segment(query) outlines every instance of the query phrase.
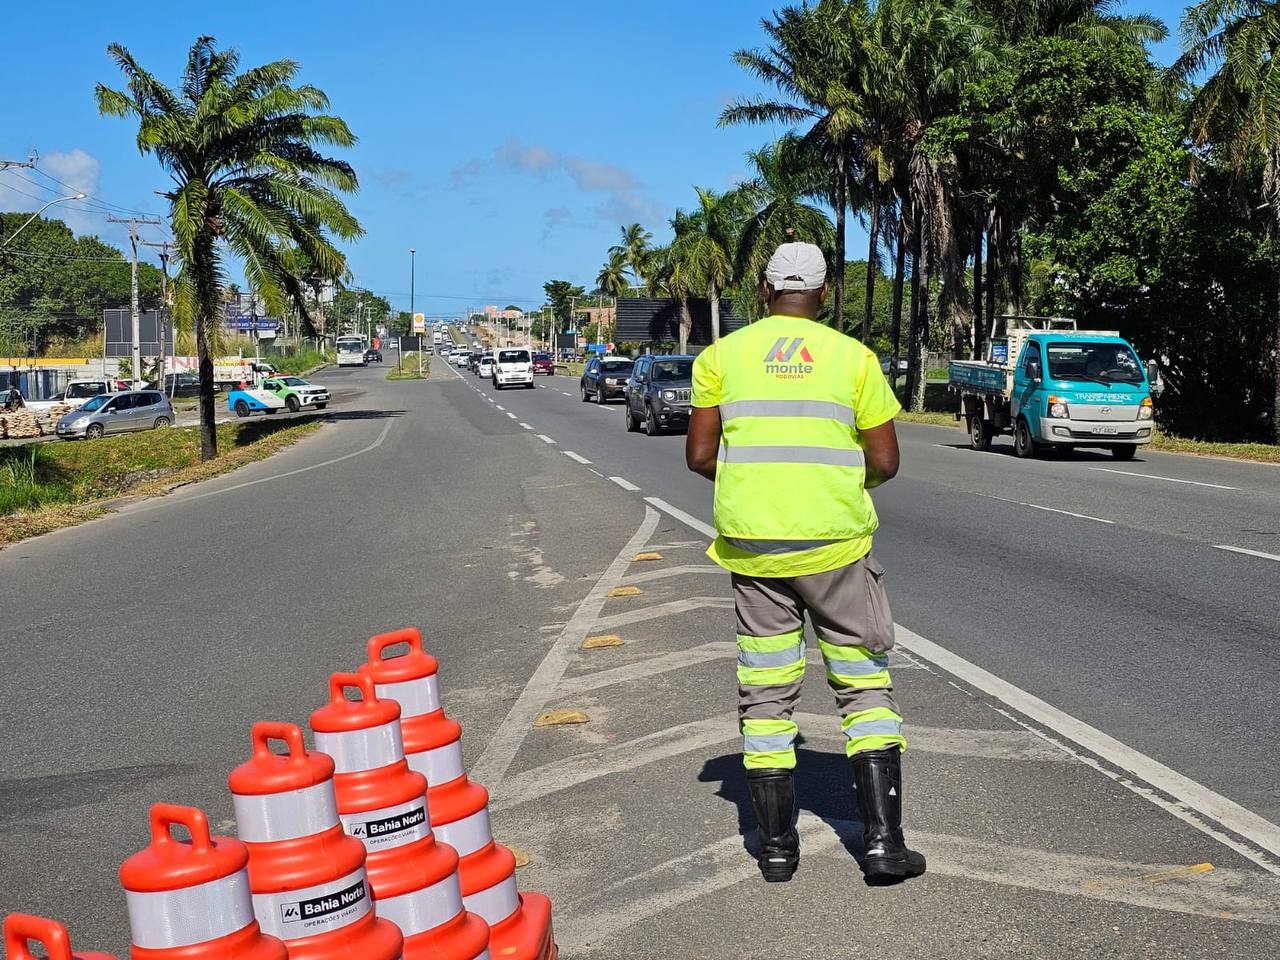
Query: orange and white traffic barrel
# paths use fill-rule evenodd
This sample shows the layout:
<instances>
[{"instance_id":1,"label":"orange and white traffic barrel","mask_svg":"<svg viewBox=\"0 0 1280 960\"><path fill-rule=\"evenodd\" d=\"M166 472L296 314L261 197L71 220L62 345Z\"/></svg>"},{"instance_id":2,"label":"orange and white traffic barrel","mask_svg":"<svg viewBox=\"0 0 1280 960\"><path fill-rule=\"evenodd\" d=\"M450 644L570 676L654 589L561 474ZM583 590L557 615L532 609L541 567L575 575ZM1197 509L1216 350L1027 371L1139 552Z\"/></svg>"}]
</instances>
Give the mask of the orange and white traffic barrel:
<instances>
[{"instance_id":1,"label":"orange and white traffic barrel","mask_svg":"<svg viewBox=\"0 0 1280 960\"><path fill-rule=\"evenodd\" d=\"M557 955L551 925L551 904L544 894L517 891L514 854L493 840L488 809L488 790L467 778L462 760L461 726L445 715L437 687L437 660L424 651L420 631L410 628L373 636L368 643L368 661L360 667L360 673L373 679L377 696L398 700L407 716L402 719L405 751L411 767L427 776L432 823L440 840L455 848L460 856L459 873L464 905L491 924L493 955L522 960L550 960ZM386 650L401 643L409 645L406 654L388 658Z\"/></svg>"},{"instance_id":2,"label":"orange and white traffic barrel","mask_svg":"<svg viewBox=\"0 0 1280 960\"><path fill-rule=\"evenodd\" d=\"M362 843L342 830L333 785L334 762L327 754L306 752L301 729L294 724L261 722L252 727L253 756L230 773L228 784L233 796L238 835L248 848L248 872L255 915L262 930L283 940L291 960L394 960L400 956L404 938L393 922L376 917L365 869L366 852ZM271 751L271 741L284 742L288 752L282 755Z\"/></svg>"},{"instance_id":3,"label":"orange and white traffic barrel","mask_svg":"<svg viewBox=\"0 0 1280 960\"><path fill-rule=\"evenodd\" d=\"M113 955L100 952L81 951L72 953L69 935L65 926L57 921L21 913L14 913L5 917L3 924L4 947L6 960L82 960L117 960ZM30 946L32 941L41 944L42 950L40 954L33 953Z\"/></svg>"},{"instance_id":4,"label":"orange and white traffic barrel","mask_svg":"<svg viewBox=\"0 0 1280 960\"><path fill-rule=\"evenodd\" d=\"M288 960L282 941L261 932L255 917L247 871L248 853L244 844L231 837L211 837L206 814L193 807L156 803L150 810L151 843L127 859L118 872L125 891L131 932L131 958L141 960ZM179 841L171 832L174 825L186 828L191 839Z\"/></svg>"},{"instance_id":5,"label":"orange and white traffic barrel","mask_svg":"<svg viewBox=\"0 0 1280 960\"><path fill-rule=\"evenodd\" d=\"M394 921L404 933L404 957L408 960L469 960L489 957L489 930L483 919L464 909L457 869L459 856L450 846L436 841L428 814L425 777L409 769L404 753L398 703L376 697L372 679L364 674L334 674L330 680L330 701L310 715L316 749L331 756L335 764L334 784L339 818L345 831L363 842L367 853L366 868L378 916ZM360 689L361 700L346 700L346 689Z\"/></svg>"}]
</instances>

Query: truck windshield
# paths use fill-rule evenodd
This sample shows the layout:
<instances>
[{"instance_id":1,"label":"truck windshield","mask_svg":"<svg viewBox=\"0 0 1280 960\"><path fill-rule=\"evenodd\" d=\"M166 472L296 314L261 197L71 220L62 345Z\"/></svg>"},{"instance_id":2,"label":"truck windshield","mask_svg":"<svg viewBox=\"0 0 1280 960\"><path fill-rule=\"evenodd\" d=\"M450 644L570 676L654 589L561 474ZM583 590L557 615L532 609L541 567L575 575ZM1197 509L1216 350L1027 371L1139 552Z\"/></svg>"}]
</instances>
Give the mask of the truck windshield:
<instances>
[{"instance_id":1,"label":"truck windshield","mask_svg":"<svg viewBox=\"0 0 1280 960\"><path fill-rule=\"evenodd\" d=\"M1107 383L1116 382L1136 384L1142 383L1144 378L1140 364L1128 345L1120 343L1077 343L1062 342L1048 344L1048 372L1051 380L1083 380Z\"/></svg>"}]
</instances>

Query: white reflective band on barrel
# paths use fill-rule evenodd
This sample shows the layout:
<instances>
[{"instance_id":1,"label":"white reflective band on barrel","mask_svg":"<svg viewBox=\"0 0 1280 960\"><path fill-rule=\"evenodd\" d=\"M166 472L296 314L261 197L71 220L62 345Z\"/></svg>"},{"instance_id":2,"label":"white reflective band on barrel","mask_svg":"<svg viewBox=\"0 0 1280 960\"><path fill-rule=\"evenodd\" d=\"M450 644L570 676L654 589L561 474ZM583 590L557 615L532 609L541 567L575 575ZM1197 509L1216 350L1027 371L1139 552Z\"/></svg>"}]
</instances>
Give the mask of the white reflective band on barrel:
<instances>
[{"instance_id":1,"label":"white reflective band on barrel","mask_svg":"<svg viewBox=\"0 0 1280 960\"><path fill-rule=\"evenodd\" d=\"M401 895L378 900L375 905L376 914L395 923L407 937L433 929L457 916L463 911L463 904L457 872L455 871L445 879L416 891Z\"/></svg>"},{"instance_id":2,"label":"white reflective band on barrel","mask_svg":"<svg viewBox=\"0 0 1280 960\"><path fill-rule=\"evenodd\" d=\"M317 834L333 827L339 822L332 779L306 788L277 793L256 795L233 794L233 800L238 836L243 841L255 843L282 841Z\"/></svg>"},{"instance_id":3,"label":"white reflective band on barrel","mask_svg":"<svg viewBox=\"0 0 1280 960\"><path fill-rule=\"evenodd\" d=\"M133 945L147 949L162 949L188 946L221 938L241 930L254 921L254 913L247 872L242 869L232 875L190 887L168 891L140 892L125 890Z\"/></svg>"},{"instance_id":4,"label":"white reflective band on barrel","mask_svg":"<svg viewBox=\"0 0 1280 960\"><path fill-rule=\"evenodd\" d=\"M340 815L345 833L361 840L369 852L402 846L422 839L432 834L425 796L418 796L408 802L385 808Z\"/></svg>"},{"instance_id":5,"label":"white reflective band on barrel","mask_svg":"<svg viewBox=\"0 0 1280 960\"><path fill-rule=\"evenodd\" d=\"M464 771L460 739L437 748L409 755L409 764L411 768L427 777L429 786L434 787L450 782L462 776Z\"/></svg>"},{"instance_id":6,"label":"white reflective band on barrel","mask_svg":"<svg viewBox=\"0 0 1280 960\"><path fill-rule=\"evenodd\" d=\"M441 703L439 698L436 675L432 674L415 680L374 685L377 698L395 700L401 705L402 719L422 715L440 709Z\"/></svg>"},{"instance_id":7,"label":"white reflective band on barrel","mask_svg":"<svg viewBox=\"0 0 1280 960\"><path fill-rule=\"evenodd\" d=\"M253 909L263 932L284 940L295 940L343 928L361 919L371 910L372 902L364 866L336 880L292 891L253 895Z\"/></svg>"},{"instance_id":8,"label":"white reflective band on barrel","mask_svg":"<svg viewBox=\"0 0 1280 960\"><path fill-rule=\"evenodd\" d=\"M466 856L479 850L492 840L491 828L487 805L476 813L448 824L436 824L436 831L439 840L452 846L460 856Z\"/></svg>"},{"instance_id":9,"label":"white reflective band on barrel","mask_svg":"<svg viewBox=\"0 0 1280 960\"><path fill-rule=\"evenodd\" d=\"M315 732L316 750L330 755L335 763L336 773L346 773L380 768L396 762L404 757L403 744L399 720L366 729L341 732Z\"/></svg>"},{"instance_id":10,"label":"white reflective band on barrel","mask_svg":"<svg viewBox=\"0 0 1280 960\"><path fill-rule=\"evenodd\" d=\"M519 902L516 881L514 874L505 880L485 890L479 891L463 898L466 909L481 916L491 926L511 916L519 907Z\"/></svg>"}]
</instances>

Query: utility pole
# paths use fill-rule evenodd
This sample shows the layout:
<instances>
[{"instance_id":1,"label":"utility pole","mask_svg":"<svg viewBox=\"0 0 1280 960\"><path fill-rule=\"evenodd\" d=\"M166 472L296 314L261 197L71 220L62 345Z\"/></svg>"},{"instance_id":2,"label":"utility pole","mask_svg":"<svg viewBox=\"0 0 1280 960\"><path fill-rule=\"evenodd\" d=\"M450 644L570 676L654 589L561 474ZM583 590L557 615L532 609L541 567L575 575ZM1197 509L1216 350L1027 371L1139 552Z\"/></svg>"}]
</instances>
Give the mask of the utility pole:
<instances>
[{"instance_id":1,"label":"utility pole","mask_svg":"<svg viewBox=\"0 0 1280 960\"><path fill-rule=\"evenodd\" d=\"M108 214L107 221L113 223L128 223L130 228L131 254L131 310L132 332L131 356L132 360L132 376L135 381L142 381L140 342L140 324L138 278L138 242L137 228L140 224L161 225L159 218L137 217L121 219Z\"/></svg>"},{"instance_id":2,"label":"utility pole","mask_svg":"<svg viewBox=\"0 0 1280 960\"><path fill-rule=\"evenodd\" d=\"M165 391L166 339L166 334L170 329L167 292L168 264L173 246L167 241L160 243L149 241L142 241L145 245L158 249L162 267L161 292L161 307L157 329L159 344L159 367L157 378L161 391ZM176 336L171 338L176 350Z\"/></svg>"},{"instance_id":3,"label":"utility pole","mask_svg":"<svg viewBox=\"0 0 1280 960\"><path fill-rule=\"evenodd\" d=\"M26 162L18 161L13 161L0 159L0 170L12 168L23 168L34 169L34 168L39 157L33 152Z\"/></svg>"}]
</instances>

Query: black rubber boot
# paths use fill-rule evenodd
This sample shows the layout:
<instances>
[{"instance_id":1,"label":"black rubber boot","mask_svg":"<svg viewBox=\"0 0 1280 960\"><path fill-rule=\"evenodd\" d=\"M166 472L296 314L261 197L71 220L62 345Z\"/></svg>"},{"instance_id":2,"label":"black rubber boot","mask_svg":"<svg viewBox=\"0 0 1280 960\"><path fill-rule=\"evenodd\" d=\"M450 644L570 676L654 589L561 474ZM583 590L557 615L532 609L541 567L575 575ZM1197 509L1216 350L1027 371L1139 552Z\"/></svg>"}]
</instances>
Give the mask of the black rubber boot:
<instances>
[{"instance_id":1,"label":"black rubber boot","mask_svg":"<svg viewBox=\"0 0 1280 960\"><path fill-rule=\"evenodd\" d=\"M791 879L799 864L799 837L794 825L795 815L795 795L792 769L748 769L747 774L748 786L759 829L760 846L759 865L764 879L769 882L785 882Z\"/></svg>"},{"instance_id":2,"label":"black rubber boot","mask_svg":"<svg viewBox=\"0 0 1280 960\"><path fill-rule=\"evenodd\" d=\"M922 875L927 867L924 856L906 847L901 825L901 802L902 786L900 749L894 748L858 753L852 759L853 776L856 789L858 806L864 826L864 874L869 885L889 885Z\"/></svg>"}]
</instances>

